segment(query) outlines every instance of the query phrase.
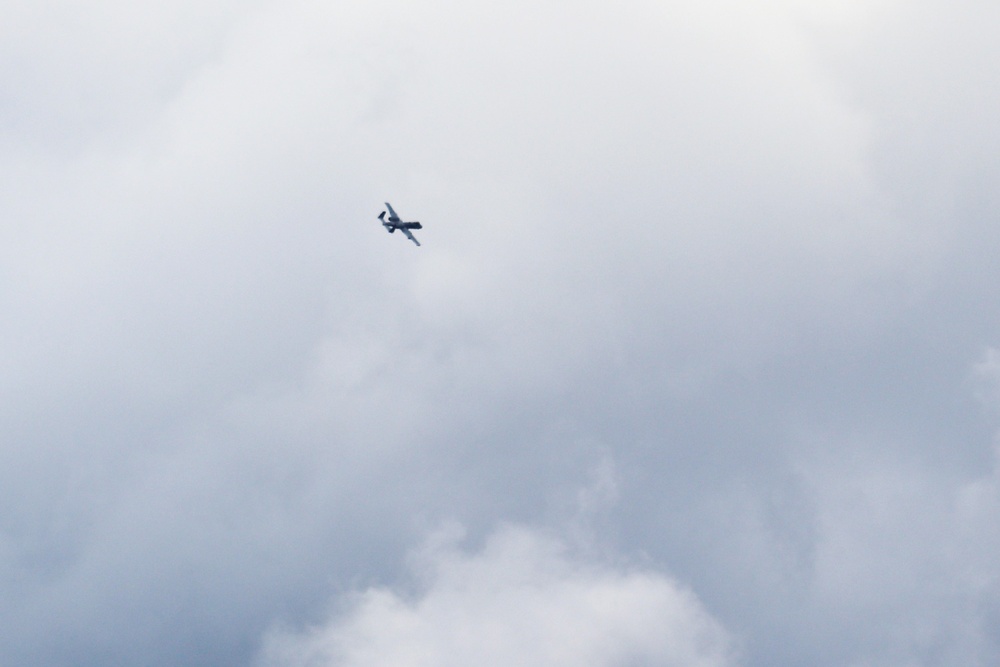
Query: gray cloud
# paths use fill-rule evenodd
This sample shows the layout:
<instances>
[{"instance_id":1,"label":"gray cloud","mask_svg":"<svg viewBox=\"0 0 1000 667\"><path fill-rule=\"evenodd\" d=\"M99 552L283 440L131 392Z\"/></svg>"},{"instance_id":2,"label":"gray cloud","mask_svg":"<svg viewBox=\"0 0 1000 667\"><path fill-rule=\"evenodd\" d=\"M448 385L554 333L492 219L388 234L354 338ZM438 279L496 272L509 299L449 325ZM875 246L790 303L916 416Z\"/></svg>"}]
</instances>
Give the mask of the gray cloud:
<instances>
[{"instance_id":1,"label":"gray cloud","mask_svg":"<svg viewBox=\"0 0 1000 667\"><path fill-rule=\"evenodd\" d=\"M442 521L459 521L478 545L505 523L583 532L609 552L649 563L639 572L548 553L581 586L644 582L670 600L682 589L743 644L742 664L989 664L997 647L995 413L990 350L995 346L996 151L993 10L985 5L694 2L477 6L443 0L416 6L385 0L350 9L312 3L178 4L159 10L102 2L80 11L15 2L1 28L0 169L5 181L0 257L0 647L17 664L249 664L275 622L309 647L301 628L322 624L330 637L353 630L378 605L362 596L329 626L324 612L359 589L419 621L446 574L414 598L399 592L402 556ZM615 461L615 501L583 526L574 511L579 486L600 461ZM384 199L427 225L419 251L382 232L374 219ZM491 551L440 551L456 562L492 568ZM469 583L467 609L491 601Z\"/></svg>"}]
</instances>

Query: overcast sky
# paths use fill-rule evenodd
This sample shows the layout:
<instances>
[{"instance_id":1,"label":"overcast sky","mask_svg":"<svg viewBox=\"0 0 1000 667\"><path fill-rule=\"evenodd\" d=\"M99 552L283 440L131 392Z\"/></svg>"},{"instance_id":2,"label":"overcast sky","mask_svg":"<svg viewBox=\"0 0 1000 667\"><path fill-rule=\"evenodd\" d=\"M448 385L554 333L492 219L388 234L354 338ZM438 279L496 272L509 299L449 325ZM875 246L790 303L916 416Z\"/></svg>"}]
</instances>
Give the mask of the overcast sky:
<instances>
[{"instance_id":1,"label":"overcast sky","mask_svg":"<svg viewBox=\"0 0 1000 667\"><path fill-rule=\"evenodd\" d=\"M0 25L0 652L9 665L547 667L887 667L996 665L1000 660L1000 307L1000 167L999 6L985 0L756 0L426 2L289 0L59 3L7 0ZM384 202L423 224L420 249L377 223Z\"/></svg>"}]
</instances>

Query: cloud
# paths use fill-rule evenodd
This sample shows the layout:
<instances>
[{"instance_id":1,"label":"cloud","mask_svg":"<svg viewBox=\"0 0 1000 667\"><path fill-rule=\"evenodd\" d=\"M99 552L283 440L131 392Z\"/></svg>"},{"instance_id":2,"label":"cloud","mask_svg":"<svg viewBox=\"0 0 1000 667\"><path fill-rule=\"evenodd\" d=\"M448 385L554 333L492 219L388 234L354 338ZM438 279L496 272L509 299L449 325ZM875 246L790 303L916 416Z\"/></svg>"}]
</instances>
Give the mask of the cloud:
<instances>
[{"instance_id":1,"label":"cloud","mask_svg":"<svg viewBox=\"0 0 1000 667\"><path fill-rule=\"evenodd\" d=\"M998 609L1000 605L1000 573L996 556L1000 544L997 464L985 473L963 478L929 471L911 457L889 454L887 448L868 447L864 452L855 451L853 462L835 462L828 456L803 470L815 513L814 538L806 579L799 583L808 594L800 632L807 636L811 652L824 647L832 663L887 665L931 664L935 665L994 664L1000 656Z\"/></svg>"},{"instance_id":2,"label":"cloud","mask_svg":"<svg viewBox=\"0 0 1000 667\"><path fill-rule=\"evenodd\" d=\"M503 529L483 548L440 547L424 581L360 594L317 636L358 637L375 614L430 628L444 592L483 603L484 594L457 572L518 559L497 556L518 531L528 535L524 568L558 572L543 585L581 592L604 584L624 596L639 579L655 591L690 589L745 646L748 665L948 662L940 656L989 656L996 630L997 482L990 444L995 425L969 395L995 406L997 354L988 353L969 392L968 363L997 339L997 122L995 7L987 2L654 1L509 3L380 0L349 6L312 1L178 2L156 7L102 0L74 9L18 0L9 4L0 31L0 218L0 651L17 664L245 664L263 630L278 616L297 628L352 581L399 581L401 556L426 525L454 517L478 540L501 522L536 526L565 504L595 458L611 452L617 475L577 498L582 505L618 502L572 532L613 536L623 554L647 553L684 586L665 585L656 571L603 565L529 529ZM420 250L383 233L375 218L384 199L427 225Z\"/></svg>"},{"instance_id":3,"label":"cloud","mask_svg":"<svg viewBox=\"0 0 1000 667\"><path fill-rule=\"evenodd\" d=\"M691 593L657 571L616 567L589 561L571 553L565 544L541 531L507 524L493 533L479 552L471 553L458 546L462 531L452 526L432 536L411 560L419 582L413 592L401 592L377 586L351 597L347 607L326 624L304 633L277 632L270 637L258 664L270 667L381 667L389 665L416 667L444 667L474 664L485 667L517 665L532 666L615 667L623 665L671 667L723 667L735 664L731 639Z\"/></svg>"}]
</instances>

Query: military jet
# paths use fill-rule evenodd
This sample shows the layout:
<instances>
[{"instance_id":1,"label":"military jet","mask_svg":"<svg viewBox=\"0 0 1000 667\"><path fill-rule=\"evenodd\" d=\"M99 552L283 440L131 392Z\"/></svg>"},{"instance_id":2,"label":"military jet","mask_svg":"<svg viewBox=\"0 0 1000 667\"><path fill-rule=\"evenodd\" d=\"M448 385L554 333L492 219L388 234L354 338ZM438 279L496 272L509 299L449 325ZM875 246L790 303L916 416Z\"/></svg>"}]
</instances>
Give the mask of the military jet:
<instances>
[{"instance_id":1,"label":"military jet","mask_svg":"<svg viewBox=\"0 0 1000 667\"><path fill-rule=\"evenodd\" d=\"M422 245L418 241L409 230L414 229L422 229L421 222L404 222L399 217L387 201L386 205L389 215L387 219L385 210L378 217L387 231L391 234L398 229L402 231L404 235L418 246Z\"/></svg>"}]
</instances>

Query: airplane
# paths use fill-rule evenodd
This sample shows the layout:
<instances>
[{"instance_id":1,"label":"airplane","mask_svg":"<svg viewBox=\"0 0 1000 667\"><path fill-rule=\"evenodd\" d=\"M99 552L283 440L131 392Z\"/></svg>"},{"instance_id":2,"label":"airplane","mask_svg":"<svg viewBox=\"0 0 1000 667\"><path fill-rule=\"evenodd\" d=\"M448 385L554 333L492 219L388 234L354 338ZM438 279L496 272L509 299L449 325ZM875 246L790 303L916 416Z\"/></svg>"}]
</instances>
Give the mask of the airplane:
<instances>
[{"instance_id":1,"label":"airplane","mask_svg":"<svg viewBox=\"0 0 1000 667\"><path fill-rule=\"evenodd\" d=\"M422 244L414 237L410 231L412 229L422 229L421 222L404 222L399 217L388 202L385 203L389 213L388 219L384 210L378 217L388 232L392 233L398 229L402 231L406 237L415 243L418 247Z\"/></svg>"}]
</instances>

